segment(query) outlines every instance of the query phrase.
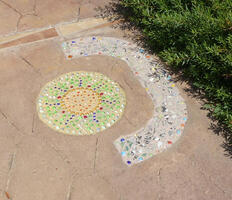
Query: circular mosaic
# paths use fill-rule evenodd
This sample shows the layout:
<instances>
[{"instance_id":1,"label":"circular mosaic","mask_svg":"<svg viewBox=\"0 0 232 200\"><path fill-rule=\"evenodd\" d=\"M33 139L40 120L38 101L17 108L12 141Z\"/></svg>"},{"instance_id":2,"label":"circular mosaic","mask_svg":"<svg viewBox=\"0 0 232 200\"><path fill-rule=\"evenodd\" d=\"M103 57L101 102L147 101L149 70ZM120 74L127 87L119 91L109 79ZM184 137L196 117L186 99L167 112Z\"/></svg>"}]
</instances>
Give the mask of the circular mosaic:
<instances>
[{"instance_id":1,"label":"circular mosaic","mask_svg":"<svg viewBox=\"0 0 232 200\"><path fill-rule=\"evenodd\" d=\"M66 134L79 135L89 135L102 131L111 126L122 116L126 103L125 93L120 87L119 85L102 74L93 72L76 71L64 74L45 85L41 91L37 101L37 108L40 119L50 127Z\"/></svg>"}]
</instances>

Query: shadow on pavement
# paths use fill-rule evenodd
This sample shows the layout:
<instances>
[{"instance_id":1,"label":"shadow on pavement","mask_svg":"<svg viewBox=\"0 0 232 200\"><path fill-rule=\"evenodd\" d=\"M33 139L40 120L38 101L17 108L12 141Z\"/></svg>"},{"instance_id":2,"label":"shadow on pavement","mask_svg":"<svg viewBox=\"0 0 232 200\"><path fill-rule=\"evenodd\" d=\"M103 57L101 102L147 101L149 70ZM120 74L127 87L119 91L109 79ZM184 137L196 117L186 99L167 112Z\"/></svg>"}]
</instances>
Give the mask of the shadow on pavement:
<instances>
[{"instance_id":1,"label":"shadow on pavement","mask_svg":"<svg viewBox=\"0 0 232 200\"><path fill-rule=\"evenodd\" d=\"M161 59L157 58L157 62L163 67L169 70L170 74L174 76L173 80L182 83L187 83L190 87L183 90L190 96L196 99L201 100L202 104L201 110L208 110L207 116L211 119L211 123L209 129L213 131L215 134L220 135L224 138L224 142L221 146L223 147L225 152L225 156L232 158L232 134L230 130L221 122L215 119L212 111L205 108L204 105L208 103L207 99L203 91L200 90L193 85L192 81L185 77L182 71L174 69L166 65ZM128 30L133 34L130 38L132 40L136 43L144 48L148 52L153 54L157 50L151 50L148 39L141 34L138 27L130 21L130 13L131 13L129 9L125 9L121 4L120 6L120 1L111 1L107 6L95 8L98 13L98 17L107 18L110 22L115 21L121 21L113 26L115 28L119 28L122 30Z\"/></svg>"}]
</instances>

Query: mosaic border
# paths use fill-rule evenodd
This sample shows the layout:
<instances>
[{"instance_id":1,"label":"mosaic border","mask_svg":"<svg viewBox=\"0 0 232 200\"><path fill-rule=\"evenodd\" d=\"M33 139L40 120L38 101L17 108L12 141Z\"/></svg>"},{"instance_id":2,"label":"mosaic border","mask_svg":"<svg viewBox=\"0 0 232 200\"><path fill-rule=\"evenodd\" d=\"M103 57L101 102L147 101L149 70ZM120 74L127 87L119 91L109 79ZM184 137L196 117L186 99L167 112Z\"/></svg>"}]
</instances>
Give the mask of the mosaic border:
<instances>
[{"instance_id":1,"label":"mosaic border","mask_svg":"<svg viewBox=\"0 0 232 200\"><path fill-rule=\"evenodd\" d=\"M187 120L187 109L184 100L180 95L178 90L167 70L163 69L144 49L130 42L121 39L109 37L86 37L68 41L63 43L62 47L67 59L71 59L91 55L103 55L112 56L123 60L126 62L141 84L146 90L154 103L155 109L152 117L144 127L128 135L122 136L114 141L114 145L120 153L125 164L129 166L146 160L170 147L179 139L183 132L185 124Z\"/></svg>"}]
</instances>

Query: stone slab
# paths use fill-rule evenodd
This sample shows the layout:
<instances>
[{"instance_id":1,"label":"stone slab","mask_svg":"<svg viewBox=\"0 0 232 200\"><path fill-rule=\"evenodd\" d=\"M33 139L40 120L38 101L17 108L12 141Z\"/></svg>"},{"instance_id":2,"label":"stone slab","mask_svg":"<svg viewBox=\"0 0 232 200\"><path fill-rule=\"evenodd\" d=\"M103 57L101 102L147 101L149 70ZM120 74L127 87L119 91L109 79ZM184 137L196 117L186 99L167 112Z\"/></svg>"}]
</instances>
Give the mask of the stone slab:
<instances>
[{"instance_id":1,"label":"stone slab","mask_svg":"<svg viewBox=\"0 0 232 200\"><path fill-rule=\"evenodd\" d=\"M58 36L58 34L55 29L56 28L53 28L49 29L38 32L33 33L29 35L30 34L26 34L24 37L23 33L20 38L15 38L15 40L11 41L1 44L0 45L0 49L19 45L28 43L33 42L34 42L45 39L56 37Z\"/></svg>"},{"instance_id":2,"label":"stone slab","mask_svg":"<svg viewBox=\"0 0 232 200\"><path fill-rule=\"evenodd\" d=\"M83 31L87 29L93 28L100 25L108 23L108 21L101 18L90 18L88 19L82 20L75 23L65 24L57 26L57 28L59 31L63 36L67 36L71 34L75 34L75 33Z\"/></svg>"}]
</instances>

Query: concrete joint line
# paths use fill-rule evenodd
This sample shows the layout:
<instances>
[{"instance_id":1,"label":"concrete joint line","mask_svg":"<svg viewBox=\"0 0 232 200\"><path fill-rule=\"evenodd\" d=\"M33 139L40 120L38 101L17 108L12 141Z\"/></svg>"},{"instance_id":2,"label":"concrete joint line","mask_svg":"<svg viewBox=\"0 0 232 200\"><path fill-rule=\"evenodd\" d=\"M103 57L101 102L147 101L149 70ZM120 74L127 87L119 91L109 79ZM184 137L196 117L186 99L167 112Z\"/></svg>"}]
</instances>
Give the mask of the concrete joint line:
<instances>
[{"instance_id":1,"label":"concrete joint line","mask_svg":"<svg viewBox=\"0 0 232 200\"><path fill-rule=\"evenodd\" d=\"M80 13L80 9L79 7L77 14L77 18L75 21L58 24L54 26L51 26L40 29L22 32L18 32L17 33L19 24L24 15L20 14L20 15L17 22L16 29L16 33L0 37L0 49L3 49L11 47L15 47L24 44L26 44L38 41L42 41L46 39L58 37L64 38L74 34L81 33L87 31L91 31L97 29L103 28L109 26L119 23L119 21L109 22L107 20L100 18L89 18L82 20L79 19ZM35 1L34 12L35 13L31 15L36 15L36 0ZM1 3L3 1L1 0L0 0Z\"/></svg>"}]
</instances>

